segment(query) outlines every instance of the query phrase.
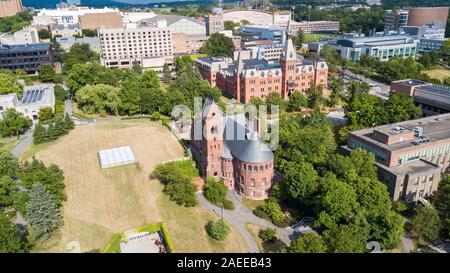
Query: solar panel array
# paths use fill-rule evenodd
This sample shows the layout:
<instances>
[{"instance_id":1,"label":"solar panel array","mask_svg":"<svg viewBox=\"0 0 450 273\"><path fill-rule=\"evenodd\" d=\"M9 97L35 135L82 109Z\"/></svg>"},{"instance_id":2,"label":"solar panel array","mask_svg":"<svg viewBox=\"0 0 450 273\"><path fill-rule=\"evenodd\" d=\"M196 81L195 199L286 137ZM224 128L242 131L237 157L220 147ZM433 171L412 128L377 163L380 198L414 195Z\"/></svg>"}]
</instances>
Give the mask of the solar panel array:
<instances>
[{"instance_id":1,"label":"solar panel array","mask_svg":"<svg viewBox=\"0 0 450 273\"><path fill-rule=\"evenodd\" d=\"M125 147L120 147L111 149L101 150L99 152L99 156L100 164L102 169L131 164L135 163L136 161L134 154L130 146L123 146Z\"/></svg>"},{"instance_id":2,"label":"solar panel array","mask_svg":"<svg viewBox=\"0 0 450 273\"><path fill-rule=\"evenodd\" d=\"M40 90L30 90L26 91L22 99L22 104L29 104L39 102L41 101L44 93L44 90L42 89L38 89Z\"/></svg>"}]
</instances>

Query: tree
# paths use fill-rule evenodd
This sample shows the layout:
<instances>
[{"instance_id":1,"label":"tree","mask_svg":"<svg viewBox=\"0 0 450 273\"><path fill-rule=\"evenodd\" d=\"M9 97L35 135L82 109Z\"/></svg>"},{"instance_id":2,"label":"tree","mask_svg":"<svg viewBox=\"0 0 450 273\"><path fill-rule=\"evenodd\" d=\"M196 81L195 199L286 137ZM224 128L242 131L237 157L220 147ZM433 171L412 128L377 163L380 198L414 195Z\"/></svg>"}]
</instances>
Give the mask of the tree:
<instances>
[{"instance_id":1,"label":"tree","mask_svg":"<svg viewBox=\"0 0 450 273\"><path fill-rule=\"evenodd\" d=\"M53 68L50 64L46 64L42 66L41 67L39 70L39 80L43 82L54 82L57 77L56 78L56 74Z\"/></svg>"},{"instance_id":2,"label":"tree","mask_svg":"<svg viewBox=\"0 0 450 273\"><path fill-rule=\"evenodd\" d=\"M447 217L450 217L450 176L446 175L443 179L439 184L437 192L437 195L435 204L437 209Z\"/></svg>"},{"instance_id":3,"label":"tree","mask_svg":"<svg viewBox=\"0 0 450 273\"><path fill-rule=\"evenodd\" d=\"M214 239L220 241L225 240L228 235L230 231L229 227L222 218L221 218L214 222L209 222L206 229L209 236L210 236Z\"/></svg>"},{"instance_id":4,"label":"tree","mask_svg":"<svg viewBox=\"0 0 450 273\"><path fill-rule=\"evenodd\" d=\"M0 179L0 208L8 207L9 206L13 204L13 194L16 192L17 188L15 183L10 176L1 176Z\"/></svg>"},{"instance_id":5,"label":"tree","mask_svg":"<svg viewBox=\"0 0 450 273\"><path fill-rule=\"evenodd\" d=\"M277 106L279 107L279 111L284 111L286 108L286 102L281 96L278 92L270 92L267 96L265 101L268 108L267 113L271 114L271 106Z\"/></svg>"},{"instance_id":6,"label":"tree","mask_svg":"<svg viewBox=\"0 0 450 273\"><path fill-rule=\"evenodd\" d=\"M48 121L54 117L54 115L53 111L51 107L44 107L40 108L38 113L39 119L42 122Z\"/></svg>"},{"instance_id":7,"label":"tree","mask_svg":"<svg viewBox=\"0 0 450 273\"><path fill-rule=\"evenodd\" d=\"M33 134L33 143L37 145L42 143L47 142L48 138L47 131L44 127L40 121L36 126L34 131Z\"/></svg>"},{"instance_id":8,"label":"tree","mask_svg":"<svg viewBox=\"0 0 450 273\"><path fill-rule=\"evenodd\" d=\"M297 35L292 38L294 39L292 39L295 46L300 47L301 47L304 42L305 38L305 34L304 34L303 30L300 29L297 33Z\"/></svg>"},{"instance_id":9,"label":"tree","mask_svg":"<svg viewBox=\"0 0 450 273\"><path fill-rule=\"evenodd\" d=\"M23 114L18 112L13 108L9 108L3 112L3 117L0 121L0 134L4 137L15 136L19 137L19 135L27 131L32 125L32 121L24 116Z\"/></svg>"},{"instance_id":10,"label":"tree","mask_svg":"<svg viewBox=\"0 0 450 273\"><path fill-rule=\"evenodd\" d=\"M203 194L207 200L216 205L220 205L226 199L226 195L228 191L227 187L224 185L223 181L218 181L218 182L212 177L207 177L206 180L203 190Z\"/></svg>"},{"instance_id":11,"label":"tree","mask_svg":"<svg viewBox=\"0 0 450 273\"><path fill-rule=\"evenodd\" d=\"M38 32L38 36L40 40L42 40L51 39L52 37L52 36L51 32L46 29L40 29Z\"/></svg>"},{"instance_id":12,"label":"tree","mask_svg":"<svg viewBox=\"0 0 450 273\"><path fill-rule=\"evenodd\" d=\"M170 82L171 78L172 78L171 76L171 72L169 67L167 63L165 65L164 63L163 70L163 81L167 83Z\"/></svg>"},{"instance_id":13,"label":"tree","mask_svg":"<svg viewBox=\"0 0 450 273\"><path fill-rule=\"evenodd\" d=\"M300 111L304 108L308 106L308 101L306 97L300 92L293 92L289 97L289 98L287 106L287 111L291 112Z\"/></svg>"},{"instance_id":14,"label":"tree","mask_svg":"<svg viewBox=\"0 0 450 273\"><path fill-rule=\"evenodd\" d=\"M306 94L308 99L308 106L309 108L313 108L320 107L323 103L324 100L323 95L323 86L321 85L310 84L312 85L306 90Z\"/></svg>"},{"instance_id":15,"label":"tree","mask_svg":"<svg viewBox=\"0 0 450 273\"><path fill-rule=\"evenodd\" d=\"M175 59L175 70L177 75L181 74L182 73L188 69L194 67L194 60L188 55L183 55L185 56L180 56Z\"/></svg>"},{"instance_id":16,"label":"tree","mask_svg":"<svg viewBox=\"0 0 450 273\"><path fill-rule=\"evenodd\" d=\"M277 233L275 229L271 228L268 228L260 230L259 235L258 233L259 239L260 237L263 242L268 242L275 241L277 238Z\"/></svg>"},{"instance_id":17,"label":"tree","mask_svg":"<svg viewBox=\"0 0 450 273\"><path fill-rule=\"evenodd\" d=\"M168 183L165 187L163 191L165 194L169 196L170 200L175 201L178 205L182 205L186 207L189 207L197 205L197 200L195 195L197 188L190 180L184 179L179 179L175 182Z\"/></svg>"},{"instance_id":18,"label":"tree","mask_svg":"<svg viewBox=\"0 0 450 273\"><path fill-rule=\"evenodd\" d=\"M91 50L89 44L85 44L75 43L70 49L68 53L64 54L63 59L64 63L63 66L63 70L66 72L70 71L74 65L79 64L84 64L90 62L98 61L98 54ZM97 75L93 75L91 76L95 76Z\"/></svg>"},{"instance_id":19,"label":"tree","mask_svg":"<svg viewBox=\"0 0 450 273\"><path fill-rule=\"evenodd\" d=\"M421 107L415 105L412 97L399 93L394 93L390 95L388 100L384 103L384 107L386 114L387 120L383 121L383 123L392 123L420 118L422 115Z\"/></svg>"},{"instance_id":20,"label":"tree","mask_svg":"<svg viewBox=\"0 0 450 273\"><path fill-rule=\"evenodd\" d=\"M56 85L54 89L55 97L56 100L59 101L65 101L67 99L68 95L67 91L62 87L60 85Z\"/></svg>"},{"instance_id":21,"label":"tree","mask_svg":"<svg viewBox=\"0 0 450 273\"><path fill-rule=\"evenodd\" d=\"M155 88L160 88L160 82L157 75L155 71L151 70L147 70L143 72L140 78L141 88L148 88L146 89Z\"/></svg>"},{"instance_id":22,"label":"tree","mask_svg":"<svg viewBox=\"0 0 450 273\"><path fill-rule=\"evenodd\" d=\"M437 238L439 234L441 227L441 222L438 214L435 208L431 206L423 206L418 209L412 220L413 228L416 233L420 239L423 239L431 241Z\"/></svg>"},{"instance_id":23,"label":"tree","mask_svg":"<svg viewBox=\"0 0 450 273\"><path fill-rule=\"evenodd\" d=\"M69 130L73 129L75 127L75 123L74 122L67 113L64 118L64 121L66 129Z\"/></svg>"},{"instance_id":24,"label":"tree","mask_svg":"<svg viewBox=\"0 0 450 273\"><path fill-rule=\"evenodd\" d=\"M308 232L300 237L292 241L291 240L290 246L286 248L286 252L291 253L322 253L326 252L327 248L323 239L320 235L316 235L318 234L312 232Z\"/></svg>"},{"instance_id":25,"label":"tree","mask_svg":"<svg viewBox=\"0 0 450 273\"><path fill-rule=\"evenodd\" d=\"M5 73L2 71L0 71L0 95L15 93L20 97L22 94L23 87L18 83L16 77L11 73Z\"/></svg>"},{"instance_id":26,"label":"tree","mask_svg":"<svg viewBox=\"0 0 450 273\"><path fill-rule=\"evenodd\" d=\"M104 115L109 114L118 115L120 106L122 102L119 95L120 91L119 89L115 87L102 84L96 85L88 85L78 90L75 96L75 100L82 111L89 114L100 113L98 114Z\"/></svg>"},{"instance_id":27,"label":"tree","mask_svg":"<svg viewBox=\"0 0 450 273\"><path fill-rule=\"evenodd\" d=\"M285 175L285 179L283 180L281 185L282 191L286 194L285 198L294 204L299 202L308 204L312 199L312 195L317 190L319 177L312 164L301 159L300 161L294 162L290 162L283 160L280 165L280 171Z\"/></svg>"},{"instance_id":28,"label":"tree","mask_svg":"<svg viewBox=\"0 0 450 273\"><path fill-rule=\"evenodd\" d=\"M135 59L132 63L132 68L131 68L135 73L140 75L140 73L141 75L143 70L141 64L136 60Z\"/></svg>"},{"instance_id":29,"label":"tree","mask_svg":"<svg viewBox=\"0 0 450 273\"><path fill-rule=\"evenodd\" d=\"M328 230L324 231L323 237L328 247L328 251L332 253L361 253L366 252L366 243L367 239L365 237L364 232L362 232L360 228L354 225L340 225Z\"/></svg>"},{"instance_id":30,"label":"tree","mask_svg":"<svg viewBox=\"0 0 450 273\"><path fill-rule=\"evenodd\" d=\"M26 217L31 226L32 235L34 239L41 239L45 240L49 239L52 234L63 224L63 220L57 205L53 200L52 196L44 187L39 181L33 185L29 194L29 200L26 207L27 212Z\"/></svg>"},{"instance_id":31,"label":"tree","mask_svg":"<svg viewBox=\"0 0 450 273\"><path fill-rule=\"evenodd\" d=\"M140 102L141 102L139 82L127 80L128 81L123 82L119 95L121 102L120 108L120 112L123 114L133 115L139 112L141 108L140 107Z\"/></svg>"},{"instance_id":32,"label":"tree","mask_svg":"<svg viewBox=\"0 0 450 273\"><path fill-rule=\"evenodd\" d=\"M0 147L0 177L7 176L12 178L15 177L18 170L19 166L17 159L12 155L12 153L4 148Z\"/></svg>"},{"instance_id":33,"label":"tree","mask_svg":"<svg viewBox=\"0 0 450 273\"><path fill-rule=\"evenodd\" d=\"M27 241L26 236L20 236L20 231L18 227L9 219L4 215L0 213L0 253L19 253L30 252L31 244Z\"/></svg>"},{"instance_id":34,"label":"tree","mask_svg":"<svg viewBox=\"0 0 450 273\"><path fill-rule=\"evenodd\" d=\"M203 45L200 49L199 51L202 53L206 54L209 56L217 57L221 56L226 57L232 57L234 53L234 46L233 42L231 38L227 37L223 34L219 33L215 33L210 36L208 40L205 41Z\"/></svg>"},{"instance_id":35,"label":"tree","mask_svg":"<svg viewBox=\"0 0 450 273\"><path fill-rule=\"evenodd\" d=\"M82 35L85 37L97 37L97 31L92 29L82 29Z\"/></svg>"},{"instance_id":36,"label":"tree","mask_svg":"<svg viewBox=\"0 0 450 273\"><path fill-rule=\"evenodd\" d=\"M62 205L62 202L66 200L65 188L64 181L64 173L59 167L55 165L45 166L43 162L33 158L31 162L26 161L23 165L19 176L21 180L22 185L27 189L31 189L37 183L41 183L45 190L49 192L52 196L52 200L55 202L58 207Z\"/></svg>"}]
</instances>

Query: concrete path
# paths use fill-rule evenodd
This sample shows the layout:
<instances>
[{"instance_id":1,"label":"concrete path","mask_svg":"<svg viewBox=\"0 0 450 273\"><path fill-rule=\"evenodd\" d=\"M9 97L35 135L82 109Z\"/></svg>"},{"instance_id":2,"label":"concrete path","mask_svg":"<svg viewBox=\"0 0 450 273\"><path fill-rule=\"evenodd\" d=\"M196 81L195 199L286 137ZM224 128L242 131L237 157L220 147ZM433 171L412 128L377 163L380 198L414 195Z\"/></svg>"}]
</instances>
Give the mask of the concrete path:
<instances>
[{"instance_id":1,"label":"concrete path","mask_svg":"<svg viewBox=\"0 0 450 273\"><path fill-rule=\"evenodd\" d=\"M26 133L24 138L22 138L21 142L20 142L13 148L11 152L15 157L19 157L21 153L25 150L26 147L32 143L33 139L33 130L31 130Z\"/></svg>"},{"instance_id":2,"label":"concrete path","mask_svg":"<svg viewBox=\"0 0 450 273\"><path fill-rule=\"evenodd\" d=\"M73 112L72 100L71 99L67 99L66 101L65 99L64 106L64 111L65 115L69 115L70 118L72 116Z\"/></svg>"},{"instance_id":3,"label":"concrete path","mask_svg":"<svg viewBox=\"0 0 450 273\"><path fill-rule=\"evenodd\" d=\"M409 253L415 249L415 248L414 244L412 240L405 236L404 235L401 239L401 242L403 246L405 252L408 253Z\"/></svg>"},{"instance_id":4,"label":"concrete path","mask_svg":"<svg viewBox=\"0 0 450 273\"><path fill-rule=\"evenodd\" d=\"M289 245L291 240L295 235L292 229L286 228L281 228L277 227L268 221L260 218L253 214L253 212L242 204L240 197L233 191L229 191L227 197L231 201L234 203L234 210L223 210L223 218L237 230L243 238L247 245L249 252L258 254L259 250L255 240L246 227L247 223L255 224L263 228L268 228L268 227L276 229L279 237L286 245ZM198 193L197 198L200 204L207 209L213 212L221 218L221 208L220 208L208 202L205 198L202 193Z\"/></svg>"}]
</instances>

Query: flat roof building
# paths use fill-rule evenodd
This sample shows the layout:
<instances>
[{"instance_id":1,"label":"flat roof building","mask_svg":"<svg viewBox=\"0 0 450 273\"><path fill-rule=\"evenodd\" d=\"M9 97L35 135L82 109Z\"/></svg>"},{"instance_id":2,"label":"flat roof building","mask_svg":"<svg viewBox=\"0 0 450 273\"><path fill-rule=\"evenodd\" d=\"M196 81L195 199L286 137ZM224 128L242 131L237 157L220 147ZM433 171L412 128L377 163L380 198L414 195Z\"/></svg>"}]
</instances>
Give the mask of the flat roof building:
<instances>
[{"instance_id":1,"label":"flat roof building","mask_svg":"<svg viewBox=\"0 0 450 273\"><path fill-rule=\"evenodd\" d=\"M114 12L89 13L87 13L79 16L79 21L81 29L90 29L95 30L100 27L109 28L117 28L122 26L122 17L119 12L114 11Z\"/></svg>"},{"instance_id":2,"label":"flat roof building","mask_svg":"<svg viewBox=\"0 0 450 273\"><path fill-rule=\"evenodd\" d=\"M360 148L374 154L378 171L379 179L386 184L394 201L401 199L407 202L415 202L430 195L437 190L438 185L443 175L449 172L450 156L450 114L433 116L370 128L349 132L347 145L340 148L345 152Z\"/></svg>"},{"instance_id":3,"label":"flat roof building","mask_svg":"<svg viewBox=\"0 0 450 273\"><path fill-rule=\"evenodd\" d=\"M53 54L50 43L39 43L37 44L11 45L0 45L0 68L7 69L14 71L18 69L22 69L31 74L36 73L42 65L47 64L53 65Z\"/></svg>"},{"instance_id":4,"label":"flat roof building","mask_svg":"<svg viewBox=\"0 0 450 273\"><path fill-rule=\"evenodd\" d=\"M396 92L404 94L413 97L415 104L421 106L424 117L425 116L437 115L450 112L450 87L432 84L423 81L406 79L392 82L390 87L391 92Z\"/></svg>"},{"instance_id":5,"label":"flat roof building","mask_svg":"<svg viewBox=\"0 0 450 273\"><path fill-rule=\"evenodd\" d=\"M356 61L360 59L361 55L367 55L375 57L382 61L387 61L393 57L397 57L406 58L411 57L415 58L418 51L419 38L406 35L388 35L384 36L356 37L335 40L335 43L330 43L340 54L345 59L349 59L353 61Z\"/></svg>"},{"instance_id":6,"label":"flat roof building","mask_svg":"<svg viewBox=\"0 0 450 273\"><path fill-rule=\"evenodd\" d=\"M54 112L55 103L54 88L54 84L40 84L38 85L28 86L24 87L24 91L21 99L18 99L17 94L9 94L0 96L0 118L2 117L2 113L9 108L14 108L18 112L22 113L26 117L34 121L38 120L38 114L40 109L44 107L50 107Z\"/></svg>"},{"instance_id":7,"label":"flat roof building","mask_svg":"<svg viewBox=\"0 0 450 273\"><path fill-rule=\"evenodd\" d=\"M449 6L445 7L422 7L406 8L408 11L408 19L407 26L419 26L428 24L437 23L444 25L446 25L449 11Z\"/></svg>"},{"instance_id":8,"label":"flat roof building","mask_svg":"<svg viewBox=\"0 0 450 273\"><path fill-rule=\"evenodd\" d=\"M98 37L100 38L101 50L101 63L105 66L111 68L130 68L135 60L144 68L149 68L158 63L162 60L162 65L173 60L173 48L172 35L170 29L166 27L140 27L136 28L98 28Z\"/></svg>"}]
</instances>

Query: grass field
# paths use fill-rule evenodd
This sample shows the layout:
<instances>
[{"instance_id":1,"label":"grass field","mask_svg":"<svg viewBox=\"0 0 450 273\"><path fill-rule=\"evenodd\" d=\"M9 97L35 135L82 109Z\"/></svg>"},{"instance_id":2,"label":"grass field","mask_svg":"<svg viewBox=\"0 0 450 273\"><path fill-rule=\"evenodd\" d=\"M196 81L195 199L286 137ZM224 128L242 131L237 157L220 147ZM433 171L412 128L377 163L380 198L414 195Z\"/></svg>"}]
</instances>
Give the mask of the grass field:
<instances>
[{"instance_id":1,"label":"grass field","mask_svg":"<svg viewBox=\"0 0 450 273\"><path fill-rule=\"evenodd\" d=\"M425 73L429 76L433 78L435 78L441 80L441 81L445 79L450 77L450 69L438 68L434 69L433 69L425 71L423 72Z\"/></svg>"},{"instance_id":2,"label":"grass field","mask_svg":"<svg viewBox=\"0 0 450 273\"><path fill-rule=\"evenodd\" d=\"M247 251L244 241L234 230L225 242L211 242L204 229L205 224L217 216L200 207L188 208L181 207L170 201L162 192L162 186L157 180L150 180L149 175L158 163L183 157L183 149L169 131L162 125L141 120L133 121L114 121L78 126L66 136L51 144L32 146L21 156L25 159L33 156L47 163L53 163L58 165L64 170L66 190L68 198L63 207L64 225L61 230L46 242L39 245L35 251L52 252L68 252L66 246L69 242L78 241L83 252L103 249L114 234L147 224L163 221L171 237L175 252L243 252ZM134 151L138 164L101 170L99 164L97 154L98 150L126 145L130 145Z\"/></svg>"},{"instance_id":3,"label":"grass field","mask_svg":"<svg viewBox=\"0 0 450 273\"><path fill-rule=\"evenodd\" d=\"M254 210L258 205L262 205L264 204L264 200L254 200L246 198L243 198L242 201L243 205L252 210Z\"/></svg>"},{"instance_id":4,"label":"grass field","mask_svg":"<svg viewBox=\"0 0 450 273\"><path fill-rule=\"evenodd\" d=\"M321 36L322 37L334 37L338 35L332 34L319 34L309 33L305 33L304 36L304 43L314 42L318 42Z\"/></svg>"}]
</instances>

